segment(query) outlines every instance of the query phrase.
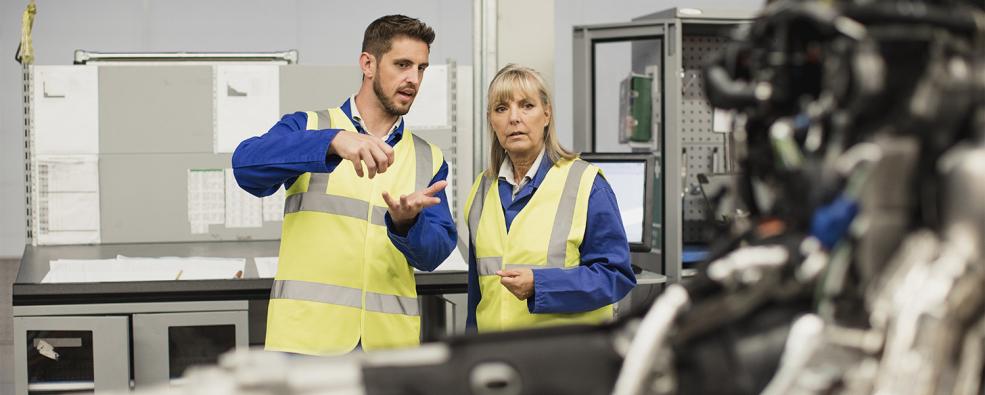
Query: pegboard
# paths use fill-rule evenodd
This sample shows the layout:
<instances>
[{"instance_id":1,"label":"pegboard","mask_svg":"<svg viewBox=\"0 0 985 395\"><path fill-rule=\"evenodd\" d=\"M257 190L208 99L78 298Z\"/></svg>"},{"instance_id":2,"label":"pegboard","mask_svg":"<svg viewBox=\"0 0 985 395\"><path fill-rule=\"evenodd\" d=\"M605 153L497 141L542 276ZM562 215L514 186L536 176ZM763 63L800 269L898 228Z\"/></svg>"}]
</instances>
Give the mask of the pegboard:
<instances>
[{"instance_id":1,"label":"pegboard","mask_svg":"<svg viewBox=\"0 0 985 395\"><path fill-rule=\"evenodd\" d=\"M723 135L712 131L713 112L705 96L701 69L706 62L707 57L721 49L727 42L726 37L710 36L685 36L683 40L682 78L681 85L682 92L681 113L681 135L683 143L716 143L720 144L724 141Z\"/></svg>"},{"instance_id":2,"label":"pegboard","mask_svg":"<svg viewBox=\"0 0 985 395\"><path fill-rule=\"evenodd\" d=\"M703 145L695 144L689 144L684 146L682 166L686 169L686 177L684 186L683 211L683 233L685 242L695 242L702 241L702 227L704 226L709 206L701 192L697 174L709 174L720 172L723 165L724 151L720 145L708 144Z\"/></svg>"},{"instance_id":3,"label":"pegboard","mask_svg":"<svg viewBox=\"0 0 985 395\"><path fill-rule=\"evenodd\" d=\"M702 173L708 174L724 171L725 135L713 132L713 111L705 96L701 69L710 55L719 50L727 43L728 38L719 36L684 36L683 40L682 63L680 134L683 152L682 163L687 175L683 187L684 192L683 205L683 242L709 242L703 239L703 228L708 225L705 220L708 204L700 192L697 174Z\"/></svg>"}]
</instances>

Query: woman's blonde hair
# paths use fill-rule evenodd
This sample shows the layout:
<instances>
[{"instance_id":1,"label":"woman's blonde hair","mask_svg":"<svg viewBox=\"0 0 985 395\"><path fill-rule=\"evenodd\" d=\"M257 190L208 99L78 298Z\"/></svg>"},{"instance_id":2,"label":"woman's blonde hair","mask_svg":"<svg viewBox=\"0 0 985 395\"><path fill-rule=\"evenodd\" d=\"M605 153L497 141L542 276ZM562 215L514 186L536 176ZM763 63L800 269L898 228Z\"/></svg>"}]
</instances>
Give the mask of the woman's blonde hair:
<instances>
[{"instance_id":1,"label":"woman's blonde hair","mask_svg":"<svg viewBox=\"0 0 985 395\"><path fill-rule=\"evenodd\" d=\"M506 157L506 151L499 142L489 116L497 105L508 103L513 100L516 93L520 93L530 99L537 96L541 103L549 112L548 123L545 129L545 149L552 162L557 163L561 158L568 159L575 159L578 155L568 150L559 144L556 132L553 105L545 83L541 75L533 69L515 64L508 64L497 72L490 84L488 92L487 111L487 123L490 139L490 159L486 175L494 178L498 176L499 169Z\"/></svg>"}]
</instances>

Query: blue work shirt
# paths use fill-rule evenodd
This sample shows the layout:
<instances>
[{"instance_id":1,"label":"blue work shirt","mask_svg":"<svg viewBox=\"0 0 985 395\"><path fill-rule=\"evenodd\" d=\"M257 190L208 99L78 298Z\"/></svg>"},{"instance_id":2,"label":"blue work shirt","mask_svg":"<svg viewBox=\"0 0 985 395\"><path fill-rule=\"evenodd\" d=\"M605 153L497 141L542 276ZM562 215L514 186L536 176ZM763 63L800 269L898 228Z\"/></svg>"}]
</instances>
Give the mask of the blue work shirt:
<instances>
[{"instance_id":1,"label":"blue work shirt","mask_svg":"<svg viewBox=\"0 0 985 395\"><path fill-rule=\"evenodd\" d=\"M297 112L285 116L265 134L244 140L233 153L232 162L235 177L240 187L259 198L275 193L282 185L288 189L299 176L307 172L318 173L331 173L341 162L341 157L328 154L330 143L341 129L306 130L307 116L306 112ZM434 195L441 200L440 204L423 209L405 236L396 232L389 212L384 216L389 238L396 248L403 253L412 266L423 271L433 271L451 252L457 243L457 231L450 213L445 192L443 190ZM385 142L393 148L403 137L404 124L401 118L398 125ZM353 119L351 98L342 104L341 109L350 119L360 133L368 133ZM431 180L429 185L447 179L448 165L443 161L438 172ZM392 166L401 166L399 162Z\"/></svg>"},{"instance_id":2,"label":"blue work shirt","mask_svg":"<svg viewBox=\"0 0 985 395\"><path fill-rule=\"evenodd\" d=\"M619 301L636 285L636 279L631 267L628 242L622 222L614 192L602 176L597 175L589 195L586 229L583 241L580 247L580 266L568 269L552 268L533 270L534 280L534 293L527 301L529 313L574 313L594 310ZM504 180L498 180L498 190L508 232L514 219L530 200L539 187L553 163L546 153L534 178L529 182L513 197L513 186ZM476 310L482 296L479 287L476 260L470 239L469 257L468 310L466 327L476 328Z\"/></svg>"}]
</instances>

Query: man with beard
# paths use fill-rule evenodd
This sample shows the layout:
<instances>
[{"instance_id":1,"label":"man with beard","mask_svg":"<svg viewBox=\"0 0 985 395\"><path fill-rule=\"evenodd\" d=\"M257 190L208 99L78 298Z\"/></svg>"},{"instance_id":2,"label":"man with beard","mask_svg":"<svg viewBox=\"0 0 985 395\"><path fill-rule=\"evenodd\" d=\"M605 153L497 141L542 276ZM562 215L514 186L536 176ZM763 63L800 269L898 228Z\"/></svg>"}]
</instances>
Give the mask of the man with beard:
<instances>
[{"instance_id":1,"label":"man with beard","mask_svg":"<svg viewBox=\"0 0 985 395\"><path fill-rule=\"evenodd\" d=\"M266 337L266 349L302 354L325 355L346 353L358 347L369 350L414 346L420 342L420 319L413 268L431 272L453 251L457 236L444 191L448 169L440 150L406 129L402 116L410 110L428 64L430 44L434 41L434 31L420 20L400 15L389 15L372 22L366 29L359 61L363 76L359 91L337 108L286 115L264 135L243 140L231 157L238 185L258 198L272 194L284 185L287 192L278 267L269 301Z\"/></svg>"}]
</instances>

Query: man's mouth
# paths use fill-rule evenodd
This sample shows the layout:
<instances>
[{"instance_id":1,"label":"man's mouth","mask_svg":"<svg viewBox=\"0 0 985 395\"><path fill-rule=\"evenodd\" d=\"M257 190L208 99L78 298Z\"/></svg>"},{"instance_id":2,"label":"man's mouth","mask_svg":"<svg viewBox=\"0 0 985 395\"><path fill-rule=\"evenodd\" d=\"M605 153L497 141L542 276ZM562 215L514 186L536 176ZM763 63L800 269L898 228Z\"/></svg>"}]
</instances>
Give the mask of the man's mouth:
<instances>
[{"instance_id":1,"label":"man's mouth","mask_svg":"<svg viewBox=\"0 0 985 395\"><path fill-rule=\"evenodd\" d=\"M402 89L397 91L397 95L402 97L406 99L412 99L416 94L416 89L411 89L407 88L409 89Z\"/></svg>"}]
</instances>

